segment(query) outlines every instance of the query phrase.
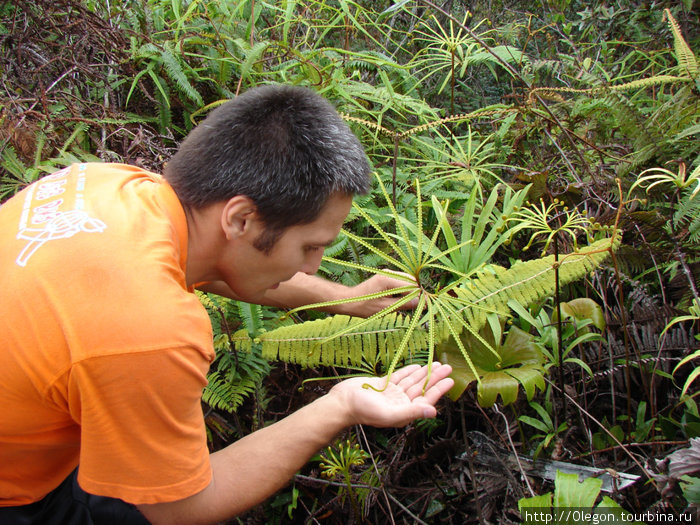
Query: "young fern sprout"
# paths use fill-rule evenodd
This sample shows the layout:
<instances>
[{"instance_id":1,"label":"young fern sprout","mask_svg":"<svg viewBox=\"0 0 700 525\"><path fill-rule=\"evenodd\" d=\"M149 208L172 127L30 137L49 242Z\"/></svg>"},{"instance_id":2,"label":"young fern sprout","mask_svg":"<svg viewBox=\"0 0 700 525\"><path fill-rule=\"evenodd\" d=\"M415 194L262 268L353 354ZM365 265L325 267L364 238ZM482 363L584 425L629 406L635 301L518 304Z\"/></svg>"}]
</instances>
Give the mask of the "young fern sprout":
<instances>
[{"instance_id":1,"label":"young fern sprout","mask_svg":"<svg viewBox=\"0 0 700 525\"><path fill-rule=\"evenodd\" d=\"M686 163L680 162L678 166L678 172L675 173L668 169L659 167L647 169L640 173L639 177L630 188L628 195L637 187L643 187L648 194L655 186L662 184L672 184L680 191L690 187L693 183L697 184L690 197L692 200L700 191L700 165L697 166L689 176L687 176Z\"/></svg>"},{"instance_id":2,"label":"young fern sprout","mask_svg":"<svg viewBox=\"0 0 700 525\"><path fill-rule=\"evenodd\" d=\"M353 466L359 466L364 464L365 460L369 458L369 454L361 448L359 444L352 444L350 439L347 439L344 444L341 440L336 446L337 451L330 446L321 454L321 462L319 466L322 470L322 475L328 478L332 478L339 474L346 478L350 477L350 471Z\"/></svg>"},{"instance_id":3,"label":"young fern sprout","mask_svg":"<svg viewBox=\"0 0 700 525\"><path fill-rule=\"evenodd\" d=\"M584 232L590 240L591 221L579 214L577 209L570 211L565 205L561 211L556 208L563 203L556 199L546 207L544 202L541 198L538 206L526 207L516 212L511 220L516 221L526 228L534 230L527 244L522 250L528 250L539 236L547 237L541 254L544 255L557 234L564 233L570 237L575 248L578 249L577 238L577 233ZM558 223L558 227L551 225Z\"/></svg>"},{"instance_id":4,"label":"young fern sprout","mask_svg":"<svg viewBox=\"0 0 700 525\"><path fill-rule=\"evenodd\" d=\"M363 465L370 455L365 451L356 442L354 446L349 438L343 443L341 440L336 446L336 450L329 446L320 456L320 466L322 476L331 479L337 475L341 475L345 483L345 490L350 499L355 516L359 518L361 517L360 507L353 491L352 478L352 467Z\"/></svg>"},{"instance_id":5,"label":"young fern sprout","mask_svg":"<svg viewBox=\"0 0 700 525\"><path fill-rule=\"evenodd\" d=\"M429 20L433 22L437 29L433 28L429 22L421 21L421 27L416 30L416 41L421 42L421 50L414 58L414 66L417 76L425 73L419 81L420 83L439 74L444 70L448 70L438 89L438 93L442 92L448 84L455 79L459 67L465 69L467 64L466 57L479 48L479 44L469 35L464 32L461 26L455 31L453 20L449 22L449 32L445 29L433 14ZM472 13L466 12L461 25L466 23ZM484 21L478 23L474 29L478 28ZM465 74L463 70L460 74Z\"/></svg>"}]
</instances>

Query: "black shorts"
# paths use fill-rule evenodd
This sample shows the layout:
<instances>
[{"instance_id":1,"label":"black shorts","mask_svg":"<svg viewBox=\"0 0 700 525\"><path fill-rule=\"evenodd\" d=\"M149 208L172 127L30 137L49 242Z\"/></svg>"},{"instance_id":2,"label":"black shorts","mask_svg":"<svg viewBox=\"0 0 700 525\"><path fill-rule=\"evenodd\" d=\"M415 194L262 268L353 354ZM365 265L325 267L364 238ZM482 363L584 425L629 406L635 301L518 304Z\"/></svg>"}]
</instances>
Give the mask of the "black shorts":
<instances>
[{"instance_id":1,"label":"black shorts","mask_svg":"<svg viewBox=\"0 0 700 525\"><path fill-rule=\"evenodd\" d=\"M0 525L149 525L148 521L138 510L134 505L127 503L120 499L91 495L82 490L77 481L77 469L60 485L41 500L27 505L11 507L0 507Z\"/></svg>"}]
</instances>

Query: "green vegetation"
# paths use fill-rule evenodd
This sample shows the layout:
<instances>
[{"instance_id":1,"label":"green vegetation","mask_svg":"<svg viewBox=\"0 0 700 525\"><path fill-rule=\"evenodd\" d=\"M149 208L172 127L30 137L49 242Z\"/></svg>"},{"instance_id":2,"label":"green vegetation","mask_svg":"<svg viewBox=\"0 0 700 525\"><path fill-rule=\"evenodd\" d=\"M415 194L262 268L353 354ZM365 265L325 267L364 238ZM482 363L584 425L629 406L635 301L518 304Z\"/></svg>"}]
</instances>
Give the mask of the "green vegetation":
<instances>
[{"instance_id":1,"label":"green vegetation","mask_svg":"<svg viewBox=\"0 0 700 525\"><path fill-rule=\"evenodd\" d=\"M304 308L286 313L201 294L214 326L217 355L203 399L212 449L247 434L307 402L339 374L381 374L407 361L447 360L454 365L457 385L435 421L422 421L404 430L355 429L302 470L289 488L237 521L241 523L517 523L519 509L571 505L639 512L651 509L680 513L697 498L700 464L689 449L700 434L698 406L700 270L700 25L692 2L496 0L464 3L447 1L257 0L69 0L0 2L0 202L40 177L68 163L94 160L128 162L159 172L182 138L209 110L254 85L275 82L311 86L334 103L363 142L377 174L373 193L357 200L340 238L327 251L321 273L351 286L378 272L399 271L406 275L405 300L418 300L418 310L400 313L392 307L366 320L324 315ZM640 476L638 483L605 495L597 506L601 483L561 475L547 482L512 471L510 459L523 455ZM494 449L490 469L471 458L475 432L485 434L506 451Z\"/></svg>"}]
</instances>

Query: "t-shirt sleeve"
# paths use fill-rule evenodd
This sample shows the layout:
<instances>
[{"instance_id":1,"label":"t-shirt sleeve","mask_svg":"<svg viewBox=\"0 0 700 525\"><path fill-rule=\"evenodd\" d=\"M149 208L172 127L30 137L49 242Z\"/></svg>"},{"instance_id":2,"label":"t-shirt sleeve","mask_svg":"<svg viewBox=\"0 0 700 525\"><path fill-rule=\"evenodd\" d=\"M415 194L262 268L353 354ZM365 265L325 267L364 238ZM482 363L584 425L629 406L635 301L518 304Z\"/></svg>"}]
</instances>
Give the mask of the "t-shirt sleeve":
<instances>
[{"instance_id":1,"label":"t-shirt sleeve","mask_svg":"<svg viewBox=\"0 0 700 525\"><path fill-rule=\"evenodd\" d=\"M203 490L212 479L201 400L209 363L199 351L188 348L141 352L94 357L75 364L70 372L69 403L71 414L81 427L81 443L78 482L85 491L93 494L119 498L134 504L155 503L179 500Z\"/></svg>"}]
</instances>

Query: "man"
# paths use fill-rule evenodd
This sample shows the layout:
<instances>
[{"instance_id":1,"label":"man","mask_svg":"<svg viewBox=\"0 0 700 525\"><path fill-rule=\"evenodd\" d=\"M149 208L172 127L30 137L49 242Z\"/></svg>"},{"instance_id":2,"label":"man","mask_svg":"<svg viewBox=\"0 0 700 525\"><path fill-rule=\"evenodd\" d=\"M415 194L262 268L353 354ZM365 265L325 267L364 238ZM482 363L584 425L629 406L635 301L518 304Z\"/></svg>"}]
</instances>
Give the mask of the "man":
<instances>
[{"instance_id":1,"label":"man","mask_svg":"<svg viewBox=\"0 0 700 525\"><path fill-rule=\"evenodd\" d=\"M193 292L195 285L251 303L292 306L389 289L401 283L376 278L351 289L315 277L325 247L335 239L350 208L353 194L367 192L369 167L359 142L328 103L308 89L271 85L252 90L217 109L191 133L160 176L127 165L81 164L59 171L26 188L0 208L0 331L3 335L0 358L0 523L123 523L186 524L215 523L245 511L281 488L312 455L350 425L402 426L418 417L435 417L435 403L452 385L449 366L434 365L426 393L421 394L427 370L414 365L395 372L385 390L383 378L356 378L339 383L325 395L286 418L210 455L199 401L209 365L214 358L210 320ZM349 307L346 313L364 316L384 306L388 298Z\"/></svg>"}]
</instances>

